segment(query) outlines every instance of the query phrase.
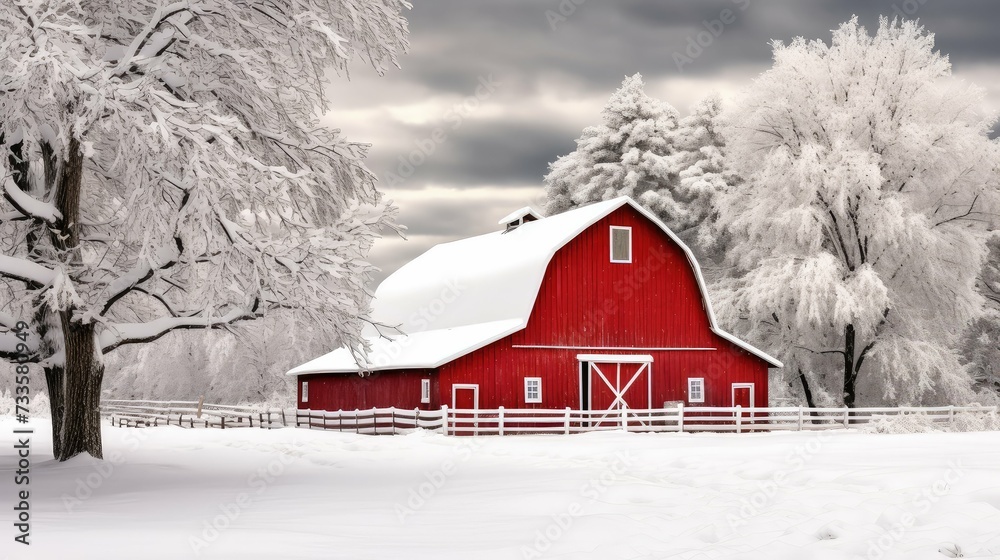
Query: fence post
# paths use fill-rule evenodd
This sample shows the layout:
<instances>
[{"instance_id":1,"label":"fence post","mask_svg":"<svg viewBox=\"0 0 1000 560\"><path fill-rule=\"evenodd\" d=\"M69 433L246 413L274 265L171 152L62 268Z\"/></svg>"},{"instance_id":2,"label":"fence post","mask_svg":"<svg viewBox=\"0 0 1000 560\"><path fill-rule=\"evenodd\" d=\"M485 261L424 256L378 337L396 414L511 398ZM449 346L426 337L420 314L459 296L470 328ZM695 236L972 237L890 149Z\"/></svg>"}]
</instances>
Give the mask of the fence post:
<instances>
[{"instance_id":1,"label":"fence post","mask_svg":"<svg viewBox=\"0 0 1000 560\"><path fill-rule=\"evenodd\" d=\"M220 417L221 419L220 421L221 425L221 429L225 429L225 417L224 415Z\"/></svg>"},{"instance_id":2,"label":"fence post","mask_svg":"<svg viewBox=\"0 0 1000 560\"><path fill-rule=\"evenodd\" d=\"M504 408L501 404L498 409L498 425L499 435L502 436L504 435Z\"/></svg>"},{"instance_id":3,"label":"fence post","mask_svg":"<svg viewBox=\"0 0 1000 560\"><path fill-rule=\"evenodd\" d=\"M395 418L395 406L391 407L390 408L391 430L392 435L396 435Z\"/></svg>"},{"instance_id":4,"label":"fence post","mask_svg":"<svg viewBox=\"0 0 1000 560\"><path fill-rule=\"evenodd\" d=\"M420 427L419 424L419 419L420 411L419 407L415 407L414 412L414 426L413 424L414 429L418 429Z\"/></svg>"},{"instance_id":5,"label":"fence post","mask_svg":"<svg viewBox=\"0 0 1000 560\"><path fill-rule=\"evenodd\" d=\"M736 405L735 409L736 415L736 430L739 435L741 433L742 417L741 405Z\"/></svg>"},{"instance_id":6,"label":"fence post","mask_svg":"<svg viewBox=\"0 0 1000 560\"><path fill-rule=\"evenodd\" d=\"M679 402L677 406L678 410L678 429L680 433L684 433L684 406L683 402Z\"/></svg>"},{"instance_id":7,"label":"fence post","mask_svg":"<svg viewBox=\"0 0 1000 560\"><path fill-rule=\"evenodd\" d=\"M284 408L282 408L281 411L282 425L283 427L287 427Z\"/></svg>"},{"instance_id":8,"label":"fence post","mask_svg":"<svg viewBox=\"0 0 1000 560\"><path fill-rule=\"evenodd\" d=\"M564 413L564 434L567 435L570 433L570 424L571 408L567 406Z\"/></svg>"},{"instance_id":9,"label":"fence post","mask_svg":"<svg viewBox=\"0 0 1000 560\"><path fill-rule=\"evenodd\" d=\"M800 405L798 408L798 420L797 431L802 431L803 429L803 409Z\"/></svg>"},{"instance_id":10,"label":"fence post","mask_svg":"<svg viewBox=\"0 0 1000 560\"><path fill-rule=\"evenodd\" d=\"M377 408L373 406L372 410L373 418L372 417L373 425L373 432L376 436L377 435L379 431L379 429L377 421L378 416L377 415Z\"/></svg>"},{"instance_id":11,"label":"fence post","mask_svg":"<svg viewBox=\"0 0 1000 560\"><path fill-rule=\"evenodd\" d=\"M843 425L845 429L849 427L849 414L850 408L846 407L845 408L844 417L843 421Z\"/></svg>"},{"instance_id":12,"label":"fence post","mask_svg":"<svg viewBox=\"0 0 1000 560\"><path fill-rule=\"evenodd\" d=\"M950 405L949 408L949 426L953 426L954 424L954 416L955 414L954 409L954 405Z\"/></svg>"},{"instance_id":13,"label":"fence post","mask_svg":"<svg viewBox=\"0 0 1000 560\"><path fill-rule=\"evenodd\" d=\"M442 416L442 431L445 436L449 435L448 422L448 406L443 404L441 408Z\"/></svg>"},{"instance_id":14,"label":"fence post","mask_svg":"<svg viewBox=\"0 0 1000 560\"><path fill-rule=\"evenodd\" d=\"M626 408L623 403L620 409L620 427L626 431L628 431L627 416Z\"/></svg>"}]
</instances>

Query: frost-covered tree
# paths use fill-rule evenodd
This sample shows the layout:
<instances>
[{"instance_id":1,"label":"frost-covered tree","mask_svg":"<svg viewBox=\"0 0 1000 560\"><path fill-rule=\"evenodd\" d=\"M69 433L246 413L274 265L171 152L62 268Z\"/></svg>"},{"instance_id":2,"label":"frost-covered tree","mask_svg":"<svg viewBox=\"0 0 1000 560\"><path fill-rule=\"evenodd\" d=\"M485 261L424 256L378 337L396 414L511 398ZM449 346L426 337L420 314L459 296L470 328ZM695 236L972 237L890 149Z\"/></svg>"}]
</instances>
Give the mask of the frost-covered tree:
<instances>
[{"instance_id":1,"label":"frost-covered tree","mask_svg":"<svg viewBox=\"0 0 1000 560\"><path fill-rule=\"evenodd\" d=\"M210 332L182 331L171 332L153 344L123 347L106 357L105 398L171 400L195 400L203 396L207 402L231 404L269 402L280 406L292 405L295 393L294 380L285 374L288 370L329 349L333 343L328 334L314 327L307 321L301 321L294 311L274 312L265 318L242 325L237 329L218 329Z\"/></svg>"},{"instance_id":2,"label":"frost-covered tree","mask_svg":"<svg viewBox=\"0 0 1000 560\"><path fill-rule=\"evenodd\" d=\"M355 343L369 305L364 286L370 266L363 260L375 236L392 218L362 160L367 149L318 122L328 107L326 76L345 72L352 58L364 58L381 74L406 47L405 0L91 0L84 2L21 0L0 3L0 176L6 208L0 207L0 276L5 280L0 348L6 358L17 358L13 330L19 320L31 325L27 351L44 368L53 414L54 455L62 461L83 451L101 457L98 402L104 369L102 355L124 345L153 341L173 330L214 328L256 318L275 308L296 308L349 343Z\"/></svg>"},{"instance_id":3,"label":"frost-covered tree","mask_svg":"<svg viewBox=\"0 0 1000 560\"><path fill-rule=\"evenodd\" d=\"M152 400L195 400L200 396L207 394L215 378L215 372L209 368L210 355L208 350L212 341L227 333L218 331L204 332L177 330L166 335L154 343L122 347L105 357L106 371L103 394L105 398ZM228 403L232 401L217 398L212 402ZM265 322L269 319L262 319L252 323Z\"/></svg>"},{"instance_id":4,"label":"frost-covered tree","mask_svg":"<svg viewBox=\"0 0 1000 560\"><path fill-rule=\"evenodd\" d=\"M552 215L580 206L625 195L634 198L659 215L672 228L684 229L688 223L688 214L676 197L679 181L674 142L677 126L678 112L668 104L649 97L644 92L641 74L636 74L625 79L621 86L612 96L602 112L603 122L599 125L587 127L577 142L577 150L554 161L544 180L547 200L546 213Z\"/></svg>"},{"instance_id":5,"label":"frost-covered tree","mask_svg":"<svg viewBox=\"0 0 1000 560\"><path fill-rule=\"evenodd\" d=\"M714 199L716 194L739 182L738 178L725 165L725 141L718 129L718 121L722 108L722 100L718 94L711 94L692 107L690 115L680 120L676 134L677 166L679 173L678 191L685 202L684 209L692 225L700 225L711 218L714 211ZM704 239L709 245L712 241L708 229L703 227Z\"/></svg>"},{"instance_id":6,"label":"frost-covered tree","mask_svg":"<svg viewBox=\"0 0 1000 560\"><path fill-rule=\"evenodd\" d=\"M979 278L977 285L981 293L987 301L988 307L1000 313L1000 231L996 231L987 242L988 253L981 272Z\"/></svg>"},{"instance_id":7,"label":"frost-covered tree","mask_svg":"<svg viewBox=\"0 0 1000 560\"><path fill-rule=\"evenodd\" d=\"M294 378L285 375L290 369L326 351L332 346L329 340L290 313L283 313L221 337L211 346L210 359L205 366L212 372L213 380L209 393L217 400L222 399L233 403L244 402L283 401L290 405L295 393Z\"/></svg>"},{"instance_id":8,"label":"frost-covered tree","mask_svg":"<svg viewBox=\"0 0 1000 560\"><path fill-rule=\"evenodd\" d=\"M989 390L1000 396L1000 234L994 233L987 243L989 251L977 284L980 292L987 301L987 313L972 323L963 337L962 350L963 361L970 369L978 387Z\"/></svg>"},{"instance_id":9,"label":"frost-covered tree","mask_svg":"<svg viewBox=\"0 0 1000 560\"><path fill-rule=\"evenodd\" d=\"M719 223L732 235L728 258L736 273L716 286L726 324L745 319L746 335L782 355L790 375L813 371L841 371L828 377L829 389L846 403L959 401L970 397L968 373L959 361L957 337L983 308L974 284L986 251L982 212L995 212L997 147L987 137L992 121L981 113L982 91L951 79L949 59L934 50L933 36L915 23L882 20L873 37L854 19L835 30L831 44L798 38L790 44L774 43L774 64L726 112L721 129L726 140L728 163L745 182L719 198Z\"/></svg>"}]
</instances>

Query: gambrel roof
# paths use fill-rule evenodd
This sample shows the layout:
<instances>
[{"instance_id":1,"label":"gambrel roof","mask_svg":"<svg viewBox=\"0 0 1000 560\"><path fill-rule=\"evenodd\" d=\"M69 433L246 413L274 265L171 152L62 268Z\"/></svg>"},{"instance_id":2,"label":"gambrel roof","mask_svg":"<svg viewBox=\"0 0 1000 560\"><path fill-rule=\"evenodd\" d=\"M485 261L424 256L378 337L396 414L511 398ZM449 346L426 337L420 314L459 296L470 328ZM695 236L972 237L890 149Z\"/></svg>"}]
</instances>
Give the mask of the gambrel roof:
<instances>
[{"instance_id":1,"label":"gambrel roof","mask_svg":"<svg viewBox=\"0 0 1000 560\"><path fill-rule=\"evenodd\" d=\"M377 288L372 304L372 318L380 327L369 326L364 334L371 347L366 364L357 364L353 353L343 347L291 370L291 375L330 372L350 372L413 368L436 368L526 327L550 260L557 251L586 229L619 208L629 205L663 230L684 252L695 274L713 332L776 367L782 367L778 360L719 328L709 299L701 271L690 249L655 216L626 196L596 203L547 218L526 222L516 228L437 245L393 273Z\"/></svg>"}]
</instances>

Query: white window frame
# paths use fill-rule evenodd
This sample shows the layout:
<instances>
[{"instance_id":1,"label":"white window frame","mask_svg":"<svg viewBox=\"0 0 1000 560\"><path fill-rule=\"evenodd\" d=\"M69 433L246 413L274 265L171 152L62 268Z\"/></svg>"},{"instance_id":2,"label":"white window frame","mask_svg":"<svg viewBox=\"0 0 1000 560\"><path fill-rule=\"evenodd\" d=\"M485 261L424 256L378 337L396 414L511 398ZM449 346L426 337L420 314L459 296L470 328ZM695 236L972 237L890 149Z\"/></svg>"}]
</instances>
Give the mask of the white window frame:
<instances>
[{"instance_id":1,"label":"white window frame","mask_svg":"<svg viewBox=\"0 0 1000 560\"><path fill-rule=\"evenodd\" d=\"M302 403L307 403L309 395L308 394L308 381L301 381L301 389Z\"/></svg>"},{"instance_id":2,"label":"white window frame","mask_svg":"<svg viewBox=\"0 0 1000 560\"><path fill-rule=\"evenodd\" d=\"M688 379L688 402L693 403L704 403L706 394L704 379L703 377L693 377ZM700 392L700 397L696 398L693 396L694 392L694 388L696 383Z\"/></svg>"},{"instance_id":3,"label":"white window frame","mask_svg":"<svg viewBox=\"0 0 1000 560\"><path fill-rule=\"evenodd\" d=\"M632 228L627 226L610 226L609 239L609 255L611 263L631 263L633 255L632 234ZM628 231L628 258L624 260L616 260L614 253L614 238L616 230Z\"/></svg>"},{"instance_id":4,"label":"white window frame","mask_svg":"<svg viewBox=\"0 0 1000 560\"><path fill-rule=\"evenodd\" d=\"M430 379L421 379L421 397L420 402L423 404L427 404L431 402L430 394L431 392L430 383Z\"/></svg>"},{"instance_id":5,"label":"white window frame","mask_svg":"<svg viewBox=\"0 0 1000 560\"><path fill-rule=\"evenodd\" d=\"M526 377L524 380L525 395L524 393L525 402L530 404L535 403L542 403L542 378L538 377ZM537 397L529 397L530 392L529 388L533 382L537 384Z\"/></svg>"}]
</instances>

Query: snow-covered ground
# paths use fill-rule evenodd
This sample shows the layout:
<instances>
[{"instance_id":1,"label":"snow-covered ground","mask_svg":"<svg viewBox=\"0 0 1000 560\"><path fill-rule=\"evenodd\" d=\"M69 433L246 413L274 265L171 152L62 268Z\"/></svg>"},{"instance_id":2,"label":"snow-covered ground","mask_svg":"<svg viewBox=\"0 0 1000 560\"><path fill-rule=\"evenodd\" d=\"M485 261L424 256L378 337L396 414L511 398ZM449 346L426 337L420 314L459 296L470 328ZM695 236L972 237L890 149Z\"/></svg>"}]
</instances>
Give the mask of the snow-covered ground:
<instances>
[{"instance_id":1,"label":"snow-covered ground","mask_svg":"<svg viewBox=\"0 0 1000 560\"><path fill-rule=\"evenodd\" d=\"M81 457L61 465L50 460L48 425L37 421L31 448L31 546L13 543L14 529L5 520L0 558L218 558L248 559L323 558L366 559L654 559L666 558L829 559L852 558L940 559L949 557L1000 558L1000 433L863 434L854 432L723 435L598 433L572 436L449 438L429 433L376 437L294 429L188 430L179 428L123 429L104 427L106 462ZM14 443L2 444L4 520L12 516ZM1 419L0 432L8 440L16 426L11 419Z\"/></svg>"}]
</instances>

